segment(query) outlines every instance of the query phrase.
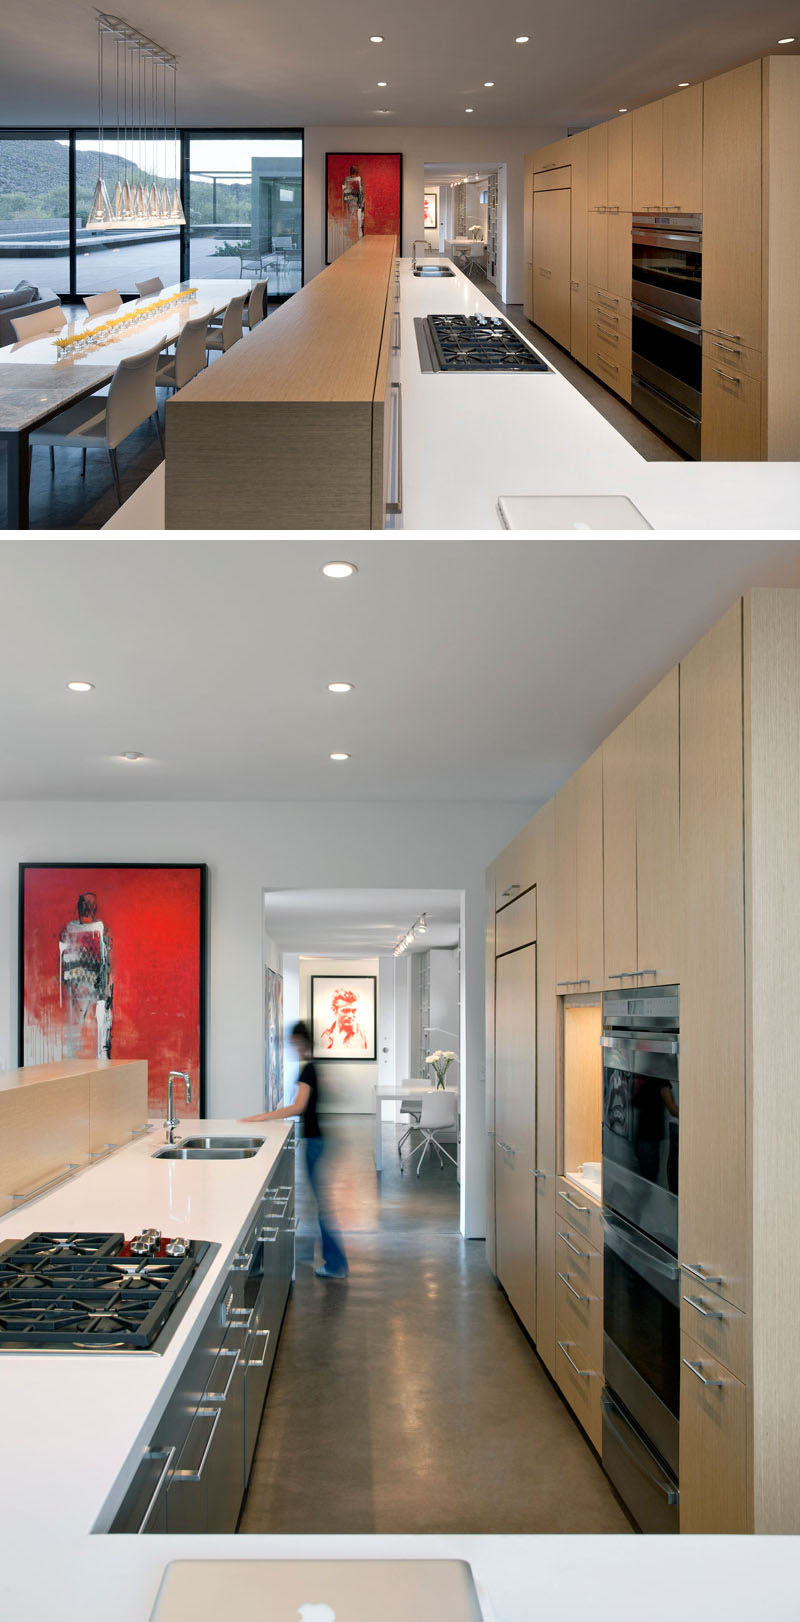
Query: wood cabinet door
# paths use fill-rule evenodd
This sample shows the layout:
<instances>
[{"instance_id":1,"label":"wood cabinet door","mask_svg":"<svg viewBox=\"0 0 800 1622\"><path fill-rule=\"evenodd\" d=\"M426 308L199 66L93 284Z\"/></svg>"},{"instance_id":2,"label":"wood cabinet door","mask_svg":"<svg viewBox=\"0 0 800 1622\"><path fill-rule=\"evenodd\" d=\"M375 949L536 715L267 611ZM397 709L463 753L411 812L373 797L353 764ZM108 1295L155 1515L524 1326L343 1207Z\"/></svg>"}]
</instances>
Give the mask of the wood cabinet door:
<instances>
[{"instance_id":1,"label":"wood cabinet door","mask_svg":"<svg viewBox=\"0 0 800 1622\"><path fill-rule=\"evenodd\" d=\"M629 302L632 294L632 216L630 212L621 212L611 211L607 216L607 267L605 288Z\"/></svg>"},{"instance_id":2,"label":"wood cabinet door","mask_svg":"<svg viewBox=\"0 0 800 1622\"><path fill-rule=\"evenodd\" d=\"M702 1279L744 1311L747 1307L747 1172L746 1153L743 722L742 607L740 600L689 654L680 666L681 874L682 913L681 964L680 1185L680 1258L696 1281Z\"/></svg>"},{"instance_id":3,"label":"wood cabinet door","mask_svg":"<svg viewBox=\"0 0 800 1622\"><path fill-rule=\"evenodd\" d=\"M654 101L634 110L632 116L632 212L655 212L662 208L663 101Z\"/></svg>"},{"instance_id":4,"label":"wood cabinet door","mask_svg":"<svg viewBox=\"0 0 800 1622\"><path fill-rule=\"evenodd\" d=\"M706 331L739 341L760 352L762 343L762 72L759 60L706 81L704 88L703 185L703 265L702 324Z\"/></svg>"},{"instance_id":5,"label":"wood cabinet door","mask_svg":"<svg viewBox=\"0 0 800 1622\"><path fill-rule=\"evenodd\" d=\"M561 992L578 981L577 940L577 783L574 775L558 792L555 799L556 925L556 985Z\"/></svg>"},{"instance_id":6,"label":"wood cabinet door","mask_svg":"<svg viewBox=\"0 0 800 1622\"><path fill-rule=\"evenodd\" d=\"M590 211L600 208L605 209L608 203L608 138L609 124L603 123L589 128L587 135L588 139L587 156L587 206Z\"/></svg>"},{"instance_id":7,"label":"wood cabinet door","mask_svg":"<svg viewBox=\"0 0 800 1622\"><path fill-rule=\"evenodd\" d=\"M570 346L571 270L571 190L564 189L536 193L534 205L533 254L534 272L534 321L566 349Z\"/></svg>"},{"instance_id":8,"label":"wood cabinet door","mask_svg":"<svg viewBox=\"0 0 800 1622\"><path fill-rule=\"evenodd\" d=\"M609 268L608 246L610 217L607 212L589 211L587 215L587 279L588 285L604 289L608 286Z\"/></svg>"},{"instance_id":9,"label":"wood cabinet door","mask_svg":"<svg viewBox=\"0 0 800 1622\"><path fill-rule=\"evenodd\" d=\"M603 984L603 799L602 750L597 750L576 774L576 900L577 976L584 989L600 989Z\"/></svg>"},{"instance_id":10,"label":"wood cabinet door","mask_svg":"<svg viewBox=\"0 0 800 1622\"><path fill-rule=\"evenodd\" d=\"M703 209L702 173L703 161L703 83L700 82L663 99L663 134L662 185L664 211L676 213L701 213Z\"/></svg>"},{"instance_id":11,"label":"wood cabinet door","mask_svg":"<svg viewBox=\"0 0 800 1622\"><path fill-rule=\"evenodd\" d=\"M534 1170L536 1102L536 947L532 945L495 960L495 1102L496 1248L497 1274L516 1312L535 1340L535 1268L536 1264Z\"/></svg>"},{"instance_id":12,"label":"wood cabinet door","mask_svg":"<svg viewBox=\"0 0 800 1622\"><path fill-rule=\"evenodd\" d=\"M536 1204L536 1344L539 1355L552 1375L555 1368L555 1225L557 1110L556 1075L556 921L557 914L555 830L555 805L552 799L537 814L534 820L536 838L537 913L537 1005L536 1154L535 1170L545 1173L535 1178L534 1196Z\"/></svg>"},{"instance_id":13,"label":"wood cabinet door","mask_svg":"<svg viewBox=\"0 0 800 1622\"><path fill-rule=\"evenodd\" d=\"M681 1337L680 1430L680 1530L682 1534L743 1534L751 1530L747 1484L748 1388L684 1333Z\"/></svg>"},{"instance_id":14,"label":"wood cabinet door","mask_svg":"<svg viewBox=\"0 0 800 1622\"><path fill-rule=\"evenodd\" d=\"M625 114L611 120L607 127L608 132L607 147L607 201L611 210L630 213L632 204L632 114Z\"/></svg>"},{"instance_id":15,"label":"wood cabinet door","mask_svg":"<svg viewBox=\"0 0 800 1622\"><path fill-rule=\"evenodd\" d=\"M636 709L637 794L636 803L638 968L648 983L679 983L681 919L680 898L679 751L679 668L675 667Z\"/></svg>"},{"instance_id":16,"label":"wood cabinet door","mask_svg":"<svg viewBox=\"0 0 800 1622\"><path fill-rule=\"evenodd\" d=\"M760 381L749 376L737 366L720 360L713 351L713 339L705 338L704 343L702 380L703 386L703 411L701 433L701 456L703 460L734 461L757 461L761 458L762 386Z\"/></svg>"},{"instance_id":17,"label":"wood cabinet door","mask_svg":"<svg viewBox=\"0 0 800 1622\"><path fill-rule=\"evenodd\" d=\"M533 301L532 297L533 269L533 257L534 153L525 154L524 165L524 216L523 220L525 271L524 313L529 320L533 320Z\"/></svg>"},{"instance_id":18,"label":"wood cabinet door","mask_svg":"<svg viewBox=\"0 0 800 1622\"><path fill-rule=\"evenodd\" d=\"M637 934L636 851L636 791L637 785L636 722L635 711L621 723L603 744L604 951L604 974L606 984L619 987L621 977L636 973L638 966Z\"/></svg>"}]
</instances>

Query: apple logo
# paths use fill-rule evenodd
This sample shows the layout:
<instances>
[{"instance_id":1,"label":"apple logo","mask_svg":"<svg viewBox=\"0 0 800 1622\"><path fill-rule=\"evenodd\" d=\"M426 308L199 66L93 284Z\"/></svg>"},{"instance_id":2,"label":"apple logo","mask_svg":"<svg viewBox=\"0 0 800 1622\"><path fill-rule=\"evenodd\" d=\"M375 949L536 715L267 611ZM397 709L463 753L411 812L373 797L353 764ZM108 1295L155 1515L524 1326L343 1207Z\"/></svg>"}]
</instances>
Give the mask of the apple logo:
<instances>
[{"instance_id":1,"label":"apple logo","mask_svg":"<svg viewBox=\"0 0 800 1622\"><path fill-rule=\"evenodd\" d=\"M300 1606L298 1613L299 1622L336 1622L335 1610L326 1603L305 1603Z\"/></svg>"}]
</instances>

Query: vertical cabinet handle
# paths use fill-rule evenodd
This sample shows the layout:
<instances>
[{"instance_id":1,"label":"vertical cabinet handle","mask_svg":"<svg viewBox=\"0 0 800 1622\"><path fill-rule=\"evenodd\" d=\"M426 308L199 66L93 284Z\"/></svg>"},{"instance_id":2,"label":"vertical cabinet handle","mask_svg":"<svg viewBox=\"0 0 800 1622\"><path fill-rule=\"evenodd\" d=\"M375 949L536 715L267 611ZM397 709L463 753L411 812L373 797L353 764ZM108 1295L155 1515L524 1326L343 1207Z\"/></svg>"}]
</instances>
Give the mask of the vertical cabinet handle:
<instances>
[{"instance_id":1,"label":"vertical cabinet handle","mask_svg":"<svg viewBox=\"0 0 800 1622\"><path fill-rule=\"evenodd\" d=\"M394 310L393 315L394 331L393 335L392 352L399 355L401 348L401 322L399 310Z\"/></svg>"},{"instance_id":2,"label":"vertical cabinet handle","mask_svg":"<svg viewBox=\"0 0 800 1622\"><path fill-rule=\"evenodd\" d=\"M400 382L392 382L390 386L393 404L393 423L391 460L394 477L390 493L390 499L386 504L386 514L402 514L403 506L402 424L402 410L401 387Z\"/></svg>"}]
</instances>

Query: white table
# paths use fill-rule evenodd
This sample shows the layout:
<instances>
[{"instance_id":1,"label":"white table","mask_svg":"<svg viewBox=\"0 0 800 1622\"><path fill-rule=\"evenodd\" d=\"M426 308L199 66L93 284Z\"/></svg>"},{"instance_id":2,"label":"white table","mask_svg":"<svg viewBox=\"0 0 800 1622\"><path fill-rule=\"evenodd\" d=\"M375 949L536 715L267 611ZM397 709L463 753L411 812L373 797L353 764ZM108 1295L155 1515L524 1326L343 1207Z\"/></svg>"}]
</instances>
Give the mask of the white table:
<instances>
[{"instance_id":1,"label":"white table","mask_svg":"<svg viewBox=\"0 0 800 1622\"><path fill-rule=\"evenodd\" d=\"M404 1099L420 1099L428 1092L435 1089L430 1084L423 1081L409 1081L404 1084L391 1086L387 1084L375 1086L375 1153L376 1171L381 1172L383 1168L381 1129L382 1125L381 1104L383 1100L398 1102ZM444 1091L458 1095L458 1086L445 1086Z\"/></svg>"}]
</instances>

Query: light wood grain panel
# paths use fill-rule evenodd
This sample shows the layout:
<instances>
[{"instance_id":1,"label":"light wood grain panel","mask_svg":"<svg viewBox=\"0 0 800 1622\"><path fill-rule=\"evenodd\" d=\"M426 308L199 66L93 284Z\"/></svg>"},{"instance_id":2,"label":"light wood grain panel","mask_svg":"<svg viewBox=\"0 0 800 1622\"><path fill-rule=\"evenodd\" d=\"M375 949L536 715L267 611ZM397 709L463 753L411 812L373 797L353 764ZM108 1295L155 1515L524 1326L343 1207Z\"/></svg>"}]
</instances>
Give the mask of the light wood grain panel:
<instances>
[{"instance_id":1,"label":"light wood grain panel","mask_svg":"<svg viewBox=\"0 0 800 1622\"><path fill-rule=\"evenodd\" d=\"M603 1297L603 1247L596 1248L572 1227L568 1219L560 1215L556 1224L556 1257L557 1269L562 1272L571 1272L586 1285L586 1292L597 1297L601 1302Z\"/></svg>"},{"instance_id":2,"label":"light wood grain panel","mask_svg":"<svg viewBox=\"0 0 800 1622\"><path fill-rule=\"evenodd\" d=\"M588 282L605 288L608 283L608 235L609 217L606 211L589 211L587 218L587 272Z\"/></svg>"},{"instance_id":3,"label":"light wood grain panel","mask_svg":"<svg viewBox=\"0 0 800 1622\"><path fill-rule=\"evenodd\" d=\"M495 1128L495 869L492 863L486 870L485 885L485 1062L486 1069L485 1108L486 1147L485 1152L486 1194L486 1242L487 1262L492 1272L496 1272L495 1193L495 1155L494 1150Z\"/></svg>"},{"instance_id":4,"label":"light wood grain panel","mask_svg":"<svg viewBox=\"0 0 800 1622\"><path fill-rule=\"evenodd\" d=\"M526 825L495 859L495 904L498 909L504 906L518 894L529 889L534 885L536 877L535 850L535 838L532 826Z\"/></svg>"},{"instance_id":5,"label":"light wood grain panel","mask_svg":"<svg viewBox=\"0 0 800 1622\"><path fill-rule=\"evenodd\" d=\"M555 1236L557 1103L556 1088L556 938L555 807L552 799L534 817L537 887L537 1062L536 1169L545 1173L535 1181L537 1256L536 1285L537 1298L536 1342L539 1355L551 1374L555 1368L555 1278L554 1255Z\"/></svg>"},{"instance_id":6,"label":"light wood grain panel","mask_svg":"<svg viewBox=\"0 0 800 1622\"><path fill-rule=\"evenodd\" d=\"M555 797L555 841L557 910L556 927L556 983L559 990L575 984L578 978L577 947L577 784L574 776L564 784Z\"/></svg>"},{"instance_id":7,"label":"light wood grain panel","mask_svg":"<svg viewBox=\"0 0 800 1622\"><path fill-rule=\"evenodd\" d=\"M606 346L590 340L587 364L590 370L623 399L630 402L631 394L631 365L622 358L618 359L608 351Z\"/></svg>"},{"instance_id":8,"label":"light wood grain panel","mask_svg":"<svg viewBox=\"0 0 800 1622\"><path fill-rule=\"evenodd\" d=\"M602 1062L600 1042L602 1031L602 1011L598 1000L594 1005L565 1003L563 1021L563 1168L565 1175L579 1171L584 1162L599 1162L601 1158L602 1086Z\"/></svg>"},{"instance_id":9,"label":"light wood grain panel","mask_svg":"<svg viewBox=\"0 0 800 1622\"><path fill-rule=\"evenodd\" d=\"M746 841L748 957L747 1039L752 1170L752 1266L754 1510L756 1532L795 1533L800 1532L800 1406L798 1402L796 1357L800 1330L800 1295L798 1291L798 1233L800 1229L800 1127L797 1104L797 1066L800 1047L800 839L797 832L800 801L800 591L758 589L745 598L745 655Z\"/></svg>"},{"instance_id":10,"label":"light wood grain panel","mask_svg":"<svg viewBox=\"0 0 800 1622\"><path fill-rule=\"evenodd\" d=\"M571 275L571 194L569 188L537 193L535 197L533 231L534 315L535 323L568 350L570 345Z\"/></svg>"},{"instance_id":11,"label":"light wood grain panel","mask_svg":"<svg viewBox=\"0 0 800 1622\"><path fill-rule=\"evenodd\" d=\"M718 338L710 334L703 334L703 352L705 357L724 370L729 371L758 380L762 377L764 362L761 354L740 343L735 343L727 339Z\"/></svg>"},{"instance_id":12,"label":"light wood grain panel","mask_svg":"<svg viewBox=\"0 0 800 1622\"><path fill-rule=\"evenodd\" d=\"M637 893L637 928L639 973L655 970L655 975L646 973L647 984L680 982L681 907L680 902L679 672L677 665L636 709L637 788L636 793Z\"/></svg>"},{"instance_id":13,"label":"light wood grain panel","mask_svg":"<svg viewBox=\"0 0 800 1622\"><path fill-rule=\"evenodd\" d=\"M608 177L609 123L603 123L592 127L587 132L587 205L589 212L599 208L605 210L609 202Z\"/></svg>"},{"instance_id":14,"label":"light wood grain panel","mask_svg":"<svg viewBox=\"0 0 800 1622\"><path fill-rule=\"evenodd\" d=\"M681 1327L697 1344L701 1351L721 1363L745 1384L749 1384L752 1378L751 1319L710 1289L705 1289L688 1274L682 1274Z\"/></svg>"},{"instance_id":15,"label":"light wood grain panel","mask_svg":"<svg viewBox=\"0 0 800 1622\"><path fill-rule=\"evenodd\" d=\"M536 947L530 946L496 960L495 978L496 994L495 1008L496 1236L497 1274L513 1306L533 1339L536 1335L536 1297L535 1180L531 1174L534 1164L536 1109Z\"/></svg>"},{"instance_id":16,"label":"light wood grain panel","mask_svg":"<svg viewBox=\"0 0 800 1622\"><path fill-rule=\"evenodd\" d=\"M612 119L608 124L608 166L607 201L610 207L622 213L630 214L632 206L632 114L628 113Z\"/></svg>"},{"instance_id":17,"label":"light wood grain panel","mask_svg":"<svg viewBox=\"0 0 800 1622\"><path fill-rule=\"evenodd\" d=\"M680 1258L708 1278L722 1280L713 1287L743 1310L747 1307L748 1244L744 1012L745 980L743 829L742 690L742 605L738 601L682 662L680 673L681 707L681 858L682 936L681 947Z\"/></svg>"},{"instance_id":18,"label":"light wood grain panel","mask_svg":"<svg viewBox=\"0 0 800 1622\"><path fill-rule=\"evenodd\" d=\"M753 1529L748 1507L747 1470L747 1388L685 1333L681 1335L680 1531L686 1534L743 1534ZM705 1381L720 1382L706 1386L682 1359L692 1363Z\"/></svg>"},{"instance_id":19,"label":"light wood grain panel","mask_svg":"<svg viewBox=\"0 0 800 1622\"><path fill-rule=\"evenodd\" d=\"M14 1197L28 1194L37 1187L73 1168L83 1168L88 1161L90 1142L89 1113L90 1077L85 1072L41 1081L37 1085L6 1087L0 1094L0 1210L11 1211L20 1203Z\"/></svg>"},{"instance_id":20,"label":"light wood grain panel","mask_svg":"<svg viewBox=\"0 0 800 1622\"><path fill-rule=\"evenodd\" d=\"M600 1452L602 1448L602 1424L600 1398L602 1387L602 1365L590 1355L589 1351L576 1342L557 1335L556 1376L559 1386L596 1450ZM575 1364L580 1372L576 1374Z\"/></svg>"},{"instance_id":21,"label":"light wood grain panel","mask_svg":"<svg viewBox=\"0 0 800 1622\"><path fill-rule=\"evenodd\" d=\"M587 264L588 242L587 187L588 132L580 132L570 140L572 179L571 194L571 265L570 278L571 298L570 321L570 352L580 364L586 364L587 342L587 297L588 285Z\"/></svg>"},{"instance_id":22,"label":"light wood grain panel","mask_svg":"<svg viewBox=\"0 0 800 1622\"><path fill-rule=\"evenodd\" d=\"M663 101L654 101L634 110L632 116L632 212L643 212L661 209L663 200L662 158L663 146Z\"/></svg>"},{"instance_id":23,"label":"light wood grain panel","mask_svg":"<svg viewBox=\"0 0 800 1622\"><path fill-rule=\"evenodd\" d=\"M557 1179L556 1196L556 1221L567 1220L572 1228L583 1237L589 1239L594 1249L601 1250L603 1241L600 1204L566 1176L559 1175Z\"/></svg>"},{"instance_id":24,"label":"light wood grain panel","mask_svg":"<svg viewBox=\"0 0 800 1622\"><path fill-rule=\"evenodd\" d=\"M703 286L702 321L704 329L738 340L758 351L762 350L762 122L761 63L756 61L704 82L703 190Z\"/></svg>"},{"instance_id":25,"label":"light wood grain panel","mask_svg":"<svg viewBox=\"0 0 800 1622\"><path fill-rule=\"evenodd\" d=\"M571 188L571 165L563 165L559 167L543 172L534 174L534 193L552 190L567 189Z\"/></svg>"},{"instance_id":26,"label":"light wood grain panel","mask_svg":"<svg viewBox=\"0 0 800 1622\"><path fill-rule=\"evenodd\" d=\"M590 989L601 988L603 983L603 801L602 750L597 750L576 773L576 905L577 973L580 983L586 982Z\"/></svg>"},{"instance_id":27,"label":"light wood grain panel","mask_svg":"<svg viewBox=\"0 0 800 1622\"><path fill-rule=\"evenodd\" d=\"M604 864L604 969L606 984L619 987L619 975L635 972L638 966L636 874L636 721L633 713L621 723L603 744Z\"/></svg>"},{"instance_id":28,"label":"light wood grain panel","mask_svg":"<svg viewBox=\"0 0 800 1622\"><path fill-rule=\"evenodd\" d=\"M534 154L528 152L524 159L524 212L523 227L524 265L525 269L524 280L524 314L529 320L533 321L533 196L534 174Z\"/></svg>"},{"instance_id":29,"label":"light wood grain panel","mask_svg":"<svg viewBox=\"0 0 800 1622\"><path fill-rule=\"evenodd\" d=\"M567 1250L567 1258L559 1261L556 1276L556 1339L563 1342L577 1341L587 1351L593 1368L599 1372L603 1368L603 1297L594 1294L587 1282L572 1264Z\"/></svg>"},{"instance_id":30,"label":"light wood grain panel","mask_svg":"<svg viewBox=\"0 0 800 1622\"><path fill-rule=\"evenodd\" d=\"M662 103L663 131L663 203L665 211L689 214L703 212L702 168L703 164L703 83L699 82L664 99Z\"/></svg>"},{"instance_id":31,"label":"light wood grain panel","mask_svg":"<svg viewBox=\"0 0 800 1622\"><path fill-rule=\"evenodd\" d=\"M495 913L496 935L496 955L499 956L535 941L537 926L536 908L537 892L535 886Z\"/></svg>"},{"instance_id":32,"label":"light wood grain panel","mask_svg":"<svg viewBox=\"0 0 800 1622\"><path fill-rule=\"evenodd\" d=\"M563 137L544 148L538 149L534 156L534 172L538 174L545 170L556 168L570 161L572 137Z\"/></svg>"},{"instance_id":33,"label":"light wood grain panel","mask_svg":"<svg viewBox=\"0 0 800 1622\"><path fill-rule=\"evenodd\" d=\"M590 282L589 289L589 295L590 303L595 304L609 313L621 314L631 321L631 299Z\"/></svg>"},{"instance_id":34,"label":"light wood grain panel","mask_svg":"<svg viewBox=\"0 0 800 1622\"><path fill-rule=\"evenodd\" d=\"M764 289L768 318L766 346L768 382L764 428L764 454L771 460L800 460L800 323L797 312L797 290L800 243L800 57L775 55L764 60Z\"/></svg>"},{"instance_id":35,"label":"light wood grain panel","mask_svg":"<svg viewBox=\"0 0 800 1622\"><path fill-rule=\"evenodd\" d=\"M605 288L629 301L631 297L632 285L632 216L630 212L610 212L607 217L608 228L607 237L607 268Z\"/></svg>"},{"instance_id":36,"label":"light wood grain panel","mask_svg":"<svg viewBox=\"0 0 800 1622\"><path fill-rule=\"evenodd\" d=\"M97 1154L112 1146L119 1147L130 1141L132 1134L146 1123L148 1118L148 1067L146 1061L132 1062L125 1064L121 1063L90 1076L90 1153Z\"/></svg>"},{"instance_id":37,"label":"light wood grain panel","mask_svg":"<svg viewBox=\"0 0 800 1622\"><path fill-rule=\"evenodd\" d=\"M761 454L762 428L762 384L727 360L718 360L708 350L709 339L705 337L703 351L702 380L703 409L701 435L702 459L722 461L757 461Z\"/></svg>"}]
</instances>

